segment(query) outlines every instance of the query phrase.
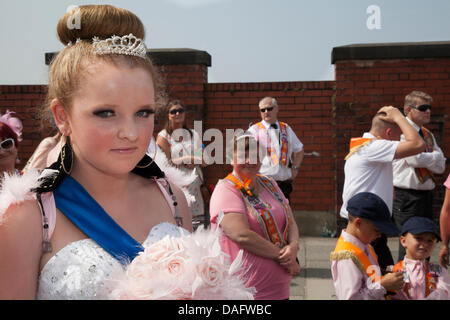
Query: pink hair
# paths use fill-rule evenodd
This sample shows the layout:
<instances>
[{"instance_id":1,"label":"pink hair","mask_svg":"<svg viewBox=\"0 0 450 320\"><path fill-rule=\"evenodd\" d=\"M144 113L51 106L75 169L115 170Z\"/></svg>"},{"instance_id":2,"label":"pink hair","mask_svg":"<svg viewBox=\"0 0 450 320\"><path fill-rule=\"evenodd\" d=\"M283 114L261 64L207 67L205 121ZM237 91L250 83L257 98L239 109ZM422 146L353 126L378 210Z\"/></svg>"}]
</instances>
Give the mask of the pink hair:
<instances>
[{"instance_id":1,"label":"pink hair","mask_svg":"<svg viewBox=\"0 0 450 320\"><path fill-rule=\"evenodd\" d=\"M8 110L7 110L5 114L0 116L0 122L5 124L15 133L15 137L11 136L10 137L15 139L15 143L22 141L22 133L23 125L21 121L21 120L16 117L12 117L11 115L15 113ZM4 134L6 130L2 130L1 134L3 135Z\"/></svg>"}]
</instances>

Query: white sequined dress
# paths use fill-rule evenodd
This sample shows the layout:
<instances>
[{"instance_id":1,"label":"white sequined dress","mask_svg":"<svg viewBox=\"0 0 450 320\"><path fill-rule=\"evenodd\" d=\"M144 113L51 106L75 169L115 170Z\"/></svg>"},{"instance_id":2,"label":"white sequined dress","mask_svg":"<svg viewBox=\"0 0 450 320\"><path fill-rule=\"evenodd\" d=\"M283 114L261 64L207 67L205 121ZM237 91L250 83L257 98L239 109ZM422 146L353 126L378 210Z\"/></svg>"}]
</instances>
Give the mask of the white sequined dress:
<instances>
[{"instance_id":1,"label":"white sequined dress","mask_svg":"<svg viewBox=\"0 0 450 320\"><path fill-rule=\"evenodd\" d=\"M114 276L114 272L123 272L124 266L109 253L102 248L93 240L88 238L70 243L57 252L45 265L40 272L37 291L37 299L63 299L70 300L81 299L85 300L96 299L108 299L109 290L115 285L109 278ZM52 173L51 169L41 174L35 170L31 170L22 174L6 174L4 178L0 180L0 223L4 223L3 216L7 208L12 204L28 200L36 199L35 193L30 191L40 185L39 178ZM150 230L146 240L142 244L144 248L160 240L166 236L179 236L190 233L186 230L166 221L155 226ZM48 238L50 239L56 224L56 208L52 192L42 193L42 204L47 220L42 222L49 224L49 233ZM175 208L173 204L173 200L166 190L167 181L163 179L156 179L155 181L163 194L174 216L175 216Z\"/></svg>"},{"instance_id":2,"label":"white sequined dress","mask_svg":"<svg viewBox=\"0 0 450 320\"><path fill-rule=\"evenodd\" d=\"M38 286L37 299L49 299L54 300L58 299L73 300L108 299L108 295L115 283L108 279L123 266L112 256L91 239L84 239L71 243L57 252L46 264L40 274ZM162 239L167 235L176 236L180 236L181 229L170 223L165 222L153 227L142 246L146 247ZM185 234L190 233L186 230L182 229Z\"/></svg>"}]
</instances>

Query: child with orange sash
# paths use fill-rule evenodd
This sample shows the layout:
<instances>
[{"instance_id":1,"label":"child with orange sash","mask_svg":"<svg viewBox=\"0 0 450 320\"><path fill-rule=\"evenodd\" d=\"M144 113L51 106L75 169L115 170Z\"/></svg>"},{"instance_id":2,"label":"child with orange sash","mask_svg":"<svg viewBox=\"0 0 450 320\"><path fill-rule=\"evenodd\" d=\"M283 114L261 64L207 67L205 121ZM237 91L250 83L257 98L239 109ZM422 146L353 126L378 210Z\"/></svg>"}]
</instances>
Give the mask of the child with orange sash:
<instances>
[{"instance_id":1,"label":"child with orange sash","mask_svg":"<svg viewBox=\"0 0 450 320\"><path fill-rule=\"evenodd\" d=\"M346 229L342 232L335 249L330 255L332 276L336 294L338 299L343 300L383 300L387 291L398 290L404 285L401 273L389 273L382 277L376 254L369 244L383 233L387 235L395 235L400 232L391 220L389 210L384 201L374 193L366 192L356 193L348 202L347 207L349 215L349 221Z\"/></svg>"},{"instance_id":2,"label":"child with orange sash","mask_svg":"<svg viewBox=\"0 0 450 320\"><path fill-rule=\"evenodd\" d=\"M404 282L404 287L390 298L397 300L450 300L450 278L447 269L436 264L429 263L426 259L430 257L436 244L440 240L439 227L429 218L415 216L407 220L403 225L400 240L401 244L406 250L405 258L394 266L393 271L403 274Z\"/></svg>"}]
</instances>

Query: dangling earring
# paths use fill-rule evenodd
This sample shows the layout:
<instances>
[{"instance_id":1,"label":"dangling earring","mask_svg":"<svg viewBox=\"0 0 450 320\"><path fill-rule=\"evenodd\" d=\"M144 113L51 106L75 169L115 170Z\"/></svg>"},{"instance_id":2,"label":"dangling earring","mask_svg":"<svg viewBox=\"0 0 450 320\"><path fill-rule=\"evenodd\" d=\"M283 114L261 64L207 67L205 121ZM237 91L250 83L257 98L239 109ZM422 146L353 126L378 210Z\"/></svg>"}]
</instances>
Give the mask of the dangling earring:
<instances>
[{"instance_id":1,"label":"dangling earring","mask_svg":"<svg viewBox=\"0 0 450 320\"><path fill-rule=\"evenodd\" d=\"M67 175L70 175L73 165L73 151L71 147L69 137L67 137L67 140L61 150L61 165L64 171Z\"/></svg>"},{"instance_id":2,"label":"dangling earring","mask_svg":"<svg viewBox=\"0 0 450 320\"><path fill-rule=\"evenodd\" d=\"M142 168L146 168L148 167L154 162L157 151L157 146L155 146L155 151L153 157L152 156L151 160L148 164L144 165L138 165L137 163L136 167L142 169ZM145 159L145 154L142 160L141 158L141 161L139 163L143 160ZM149 155L148 157L150 158Z\"/></svg>"}]
</instances>

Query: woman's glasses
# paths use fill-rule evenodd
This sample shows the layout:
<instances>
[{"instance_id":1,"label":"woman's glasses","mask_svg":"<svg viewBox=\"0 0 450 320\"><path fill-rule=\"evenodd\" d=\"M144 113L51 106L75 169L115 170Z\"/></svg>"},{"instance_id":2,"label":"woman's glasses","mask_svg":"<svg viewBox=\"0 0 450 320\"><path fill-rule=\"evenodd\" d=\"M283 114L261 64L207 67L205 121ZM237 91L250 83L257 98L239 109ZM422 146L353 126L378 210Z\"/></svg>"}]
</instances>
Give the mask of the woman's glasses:
<instances>
[{"instance_id":1,"label":"woman's glasses","mask_svg":"<svg viewBox=\"0 0 450 320\"><path fill-rule=\"evenodd\" d=\"M10 138L8 138L0 142L0 149L9 150L15 147L15 144L14 139Z\"/></svg>"},{"instance_id":2,"label":"woman's glasses","mask_svg":"<svg viewBox=\"0 0 450 320\"><path fill-rule=\"evenodd\" d=\"M424 112L428 110L429 108L431 111L431 105L425 104L424 105L416 106L414 106L410 105L411 108L416 109L419 111Z\"/></svg>"},{"instance_id":3,"label":"woman's glasses","mask_svg":"<svg viewBox=\"0 0 450 320\"><path fill-rule=\"evenodd\" d=\"M178 114L177 113L181 114L185 112L184 108L181 108L177 109L173 109L169 111L169 114L174 115Z\"/></svg>"}]
</instances>

